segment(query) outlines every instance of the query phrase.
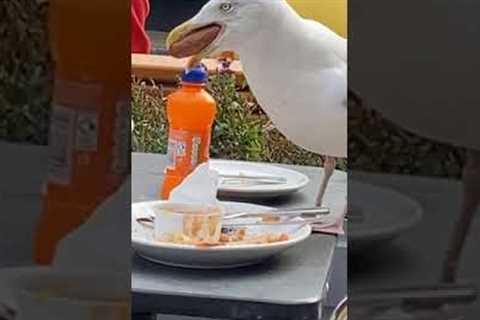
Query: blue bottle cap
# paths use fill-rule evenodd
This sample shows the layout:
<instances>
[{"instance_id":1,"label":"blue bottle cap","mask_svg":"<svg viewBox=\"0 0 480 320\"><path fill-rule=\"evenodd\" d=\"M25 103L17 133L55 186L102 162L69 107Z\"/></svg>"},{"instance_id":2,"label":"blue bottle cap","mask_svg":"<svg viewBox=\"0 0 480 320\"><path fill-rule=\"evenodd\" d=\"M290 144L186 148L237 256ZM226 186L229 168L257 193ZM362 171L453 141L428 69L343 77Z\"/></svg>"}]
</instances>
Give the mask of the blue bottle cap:
<instances>
[{"instance_id":1,"label":"blue bottle cap","mask_svg":"<svg viewBox=\"0 0 480 320\"><path fill-rule=\"evenodd\" d=\"M188 70L185 70L183 74L182 75L181 79L183 82L194 83L203 84L201 83L206 83L208 79L208 73L206 68L204 65L200 64Z\"/></svg>"}]
</instances>

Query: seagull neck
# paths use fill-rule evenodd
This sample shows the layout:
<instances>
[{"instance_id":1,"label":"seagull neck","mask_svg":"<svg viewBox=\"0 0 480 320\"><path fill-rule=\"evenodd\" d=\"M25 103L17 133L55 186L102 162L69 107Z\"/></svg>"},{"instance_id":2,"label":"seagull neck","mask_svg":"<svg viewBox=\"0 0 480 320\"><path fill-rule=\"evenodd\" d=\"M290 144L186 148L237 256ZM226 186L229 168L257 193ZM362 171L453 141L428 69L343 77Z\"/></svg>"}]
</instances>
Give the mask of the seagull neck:
<instances>
[{"instance_id":1,"label":"seagull neck","mask_svg":"<svg viewBox=\"0 0 480 320\"><path fill-rule=\"evenodd\" d=\"M244 56L248 57L250 55L258 53L259 48L264 48L266 52L271 52L277 42L276 39L281 37L284 43L291 39L294 40L294 34L292 34L300 28L301 19L297 12L292 9L286 2L280 1L278 5L273 7L269 13L264 15L257 31L251 35L249 41L245 41L238 50L241 57Z\"/></svg>"}]
</instances>

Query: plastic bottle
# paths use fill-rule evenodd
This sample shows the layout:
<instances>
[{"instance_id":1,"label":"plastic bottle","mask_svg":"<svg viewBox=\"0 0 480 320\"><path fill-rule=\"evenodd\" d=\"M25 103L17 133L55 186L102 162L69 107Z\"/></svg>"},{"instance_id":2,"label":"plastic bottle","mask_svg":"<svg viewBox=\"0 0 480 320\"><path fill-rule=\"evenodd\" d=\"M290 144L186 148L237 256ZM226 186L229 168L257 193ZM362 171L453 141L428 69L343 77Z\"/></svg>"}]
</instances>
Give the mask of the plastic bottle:
<instances>
[{"instance_id":1,"label":"plastic bottle","mask_svg":"<svg viewBox=\"0 0 480 320\"><path fill-rule=\"evenodd\" d=\"M129 28L130 14L129 2L114 0L82 1L72 0L51 0L49 8L49 24L53 58L55 63L54 95L51 116L49 143L50 150L48 180L43 191L43 207L34 242L34 257L37 264L51 264L58 242L86 221L101 202L115 191L130 171L130 32Z\"/></svg>"},{"instance_id":2,"label":"plastic bottle","mask_svg":"<svg viewBox=\"0 0 480 320\"><path fill-rule=\"evenodd\" d=\"M167 99L167 114L169 125L168 154L168 163L160 193L161 199L168 199L171 190L181 183L183 179L195 169L201 163L208 161L212 126L216 115L217 109L215 100L205 89L206 82L208 78L208 74L205 66L199 65L185 72L182 76L182 80L181 87L176 91L170 94Z\"/></svg>"}]
</instances>

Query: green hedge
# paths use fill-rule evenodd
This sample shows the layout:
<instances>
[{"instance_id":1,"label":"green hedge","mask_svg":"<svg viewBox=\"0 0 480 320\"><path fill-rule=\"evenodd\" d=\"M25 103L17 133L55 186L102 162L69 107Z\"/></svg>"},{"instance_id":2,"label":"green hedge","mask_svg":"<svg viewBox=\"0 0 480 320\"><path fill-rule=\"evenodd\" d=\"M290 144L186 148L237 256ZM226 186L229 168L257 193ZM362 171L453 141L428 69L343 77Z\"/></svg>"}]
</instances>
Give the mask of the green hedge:
<instances>
[{"instance_id":1,"label":"green hedge","mask_svg":"<svg viewBox=\"0 0 480 320\"><path fill-rule=\"evenodd\" d=\"M51 91L51 65L48 47L45 19L47 10L45 5L38 5L36 1L26 0L19 0L15 1L0 1L0 138L5 138L14 142L26 142L36 144L47 144L48 121L50 111Z\"/></svg>"},{"instance_id":2,"label":"green hedge","mask_svg":"<svg viewBox=\"0 0 480 320\"><path fill-rule=\"evenodd\" d=\"M303 150L288 142L280 132L276 130L254 100L248 98L248 94L241 94L236 86L235 79L229 75L211 76L208 86L208 90L216 100L218 105L218 113L214 126L212 136L211 156L217 158L254 161L259 161L294 164L317 166L322 164L322 158L318 155ZM165 98L161 88L152 83L142 82L134 80L132 84L132 112L135 125L133 140L134 140L134 151L153 152L165 153L168 128L165 116ZM340 162L339 168L346 169L345 162Z\"/></svg>"}]
</instances>

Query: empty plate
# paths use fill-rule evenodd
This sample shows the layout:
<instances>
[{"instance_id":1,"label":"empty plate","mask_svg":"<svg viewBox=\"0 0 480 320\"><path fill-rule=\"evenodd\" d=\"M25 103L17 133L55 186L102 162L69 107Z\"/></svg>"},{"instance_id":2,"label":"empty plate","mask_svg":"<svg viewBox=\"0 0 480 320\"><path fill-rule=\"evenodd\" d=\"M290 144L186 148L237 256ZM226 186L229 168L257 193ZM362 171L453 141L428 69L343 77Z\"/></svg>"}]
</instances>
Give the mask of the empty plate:
<instances>
[{"instance_id":1,"label":"empty plate","mask_svg":"<svg viewBox=\"0 0 480 320\"><path fill-rule=\"evenodd\" d=\"M211 160L210 163L211 168L219 172L220 176L219 194L226 197L247 198L256 198L273 197L287 195L298 191L305 187L309 182L309 178L304 174L294 170L287 169L273 165L248 162L217 160Z\"/></svg>"},{"instance_id":2,"label":"empty plate","mask_svg":"<svg viewBox=\"0 0 480 320\"><path fill-rule=\"evenodd\" d=\"M358 182L354 181L349 181L349 210L348 215L349 219L348 228L349 250L357 252L386 242L406 232L420 222L423 214L423 209L416 201L396 191L386 188Z\"/></svg>"}]
</instances>

